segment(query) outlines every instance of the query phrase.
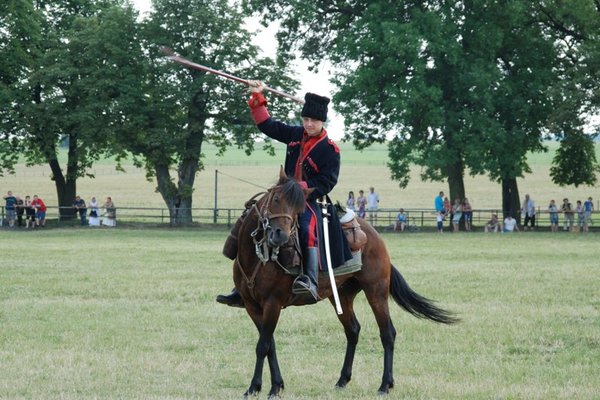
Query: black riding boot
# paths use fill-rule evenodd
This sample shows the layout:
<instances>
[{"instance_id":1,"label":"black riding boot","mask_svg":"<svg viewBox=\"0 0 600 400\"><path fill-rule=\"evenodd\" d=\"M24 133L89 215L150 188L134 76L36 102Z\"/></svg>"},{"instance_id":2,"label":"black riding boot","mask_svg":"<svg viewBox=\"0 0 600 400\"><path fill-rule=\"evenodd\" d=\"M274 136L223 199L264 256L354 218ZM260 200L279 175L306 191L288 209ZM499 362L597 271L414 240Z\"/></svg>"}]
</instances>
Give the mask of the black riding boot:
<instances>
[{"instance_id":1,"label":"black riding boot","mask_svg":"<svg viewBox=\"0 0 600 400\"><path fill-rule=\"evenodd\" d=\"M292 292L295 294L310 293L316 302L319 300L318 291L318 247L307 247L303 263L304 274L299 275L293 283Z\"/></svg>"},{"instance_id":2,"label":"black riding boot","mask_svg":"<svg viewBox=\"0 0 600 400\"><path fill-rule=\"evenodd\" d=\"M243 300L240 294L234 286L230 294L226 295L218 295L216 299L217 303L225 304L229 306L236 307L245 308Z\"/></svg>"}]
</instances>

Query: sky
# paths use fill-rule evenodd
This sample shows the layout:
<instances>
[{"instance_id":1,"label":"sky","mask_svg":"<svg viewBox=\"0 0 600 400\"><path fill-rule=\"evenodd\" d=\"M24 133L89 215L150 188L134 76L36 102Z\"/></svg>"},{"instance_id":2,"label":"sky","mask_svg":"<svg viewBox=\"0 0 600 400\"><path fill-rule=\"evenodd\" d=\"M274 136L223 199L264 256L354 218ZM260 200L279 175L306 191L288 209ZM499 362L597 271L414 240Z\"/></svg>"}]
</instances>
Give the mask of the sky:
<instances>
[{"instance_id":1,"label":"sky","mask_svg":"<svg viewBox=\"0 0 600 400\"><path fill-rule=\"evenodd\" d=\"M298 62L295 72L301 83L301 90L297 93L290 93L302 98L307 91L331 98L333 94L334 86L329 81L327 66L323 66L318 73L309 72L306 63ZM275 37L276 27L263 29L254 36L254 41L262 50L264 55L273 57L277 46ZM344 125L343 118L336 114L330 103L326 125L327 132L329 137L337 141L342 138L344 130ZM151 0L131 0L133 4L142 14L151 10ZM260 77L242 77L249 79L260 79ZM275 88L280 90L287 91L283 88ZM252 26L259 26L259 24L252 24Z\"/></svg>"}]
</instances>

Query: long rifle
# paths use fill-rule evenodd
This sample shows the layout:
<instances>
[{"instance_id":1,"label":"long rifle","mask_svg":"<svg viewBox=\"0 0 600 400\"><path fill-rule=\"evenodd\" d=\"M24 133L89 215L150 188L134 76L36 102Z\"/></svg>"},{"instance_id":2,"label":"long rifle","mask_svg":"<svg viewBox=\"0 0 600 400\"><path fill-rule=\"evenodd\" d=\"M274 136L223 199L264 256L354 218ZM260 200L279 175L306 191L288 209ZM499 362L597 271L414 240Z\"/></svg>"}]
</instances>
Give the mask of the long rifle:
<instances>
[{"instance_id":1,"label":"long rifle","mask_svg":"<svg viewBox=\"0 0 600 400\"><path fill-rule=\"evenodd\" d=\"M249 86L249 80L238 77L225 72L214 69L191 61L174 53L172 49L163 46L159 49L165 56L167 58L174 62L178 63L191 69L203 71L226 78L227 79ZM265 90L272 93L292 100L300 104L304 104L304 100L295 96L273 88L265 86Z\"/></svg>"}]
</instances>

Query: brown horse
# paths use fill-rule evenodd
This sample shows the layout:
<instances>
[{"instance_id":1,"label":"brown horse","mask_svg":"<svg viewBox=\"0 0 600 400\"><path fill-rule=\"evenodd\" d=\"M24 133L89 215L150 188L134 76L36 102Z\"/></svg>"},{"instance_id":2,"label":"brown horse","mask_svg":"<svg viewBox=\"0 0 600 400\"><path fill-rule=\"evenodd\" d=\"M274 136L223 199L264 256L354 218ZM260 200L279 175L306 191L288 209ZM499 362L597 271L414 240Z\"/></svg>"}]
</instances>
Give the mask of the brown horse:
<instances>
[{"instance_id":1,"label":"brown horse","mask_svg":"<svg viewBox=\"0 0 600 400\"><path fill-rule=\"evenodd\" d=\"M267 358L271 375L269 398L276 397L285 386L277 359L274 333L282 308L292 305L297 306L307 304L293 296L291 288L295 277L285 273L276 260L279 247L287 243L297 223L296 217L305 207L305 192L296 181L281 174L279 182L262 197L248 214L240 228L238 247L238 256L234 263L234 276L235 286L241 294L247 311L259 331L254 374L245 396L257 394L261 390L264 359ZM377 321L384 350L384 369L379 394L385 394L394 386L393 369L393 355L396 332L391 320L388 305L389 294L404 309L415 316L446 324L457 322L451 313L437 307L429 300L414 292L391 262L383 241L376 231L365 220L359 219L359 223L369 239L362 252L363 267L360 271L335 278L343 313L338 317L344 328L347 341L345 358L336 387L343 389L351 379L353 361L360 330L360 326L353 309L354 297L363 290ZM319 278L319 295L322 299L329 298L333 304L332 291L328 276Z\"/></svg>"}]
</instances>

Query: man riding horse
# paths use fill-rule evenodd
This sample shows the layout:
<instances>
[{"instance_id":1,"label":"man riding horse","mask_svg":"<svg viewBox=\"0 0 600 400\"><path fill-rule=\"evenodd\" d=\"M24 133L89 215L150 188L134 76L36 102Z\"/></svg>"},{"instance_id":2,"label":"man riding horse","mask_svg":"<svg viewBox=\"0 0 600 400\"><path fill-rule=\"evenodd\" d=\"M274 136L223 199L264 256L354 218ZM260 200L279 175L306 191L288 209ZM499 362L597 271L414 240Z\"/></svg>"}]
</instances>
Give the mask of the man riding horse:
<instances>
[{"instance_id":1,"label":"man riding horse","mask_svg":"<svg viewBox=\"0 0 600 400\"><path fill-rule=\"evenodd\" d=\"M298 216L299 232L303 261L303 272L294 283L293 293L309 292L316 302L318 298L319 249L318 244L318 218L317 199L330 193L337 183L340 167L340 151L336 144L328 137L324 126L327 116L329 98L306 92L304 105L301 112L303 126L288 125L272 118L267 109L267 101L262 93L266 86L260 81L248 81L251 97L248 101L253 119L260 131L270 137L287 145L285 164L285 174L293 177L305 188L314 189L307 199L305 211ZM233 306L243 306L243 302L238 291L234 288L230 295L218 295L217 302Z\"/></svg>"}]
</instances>

